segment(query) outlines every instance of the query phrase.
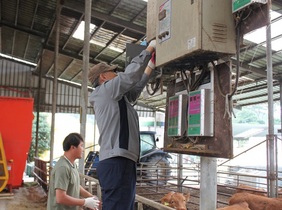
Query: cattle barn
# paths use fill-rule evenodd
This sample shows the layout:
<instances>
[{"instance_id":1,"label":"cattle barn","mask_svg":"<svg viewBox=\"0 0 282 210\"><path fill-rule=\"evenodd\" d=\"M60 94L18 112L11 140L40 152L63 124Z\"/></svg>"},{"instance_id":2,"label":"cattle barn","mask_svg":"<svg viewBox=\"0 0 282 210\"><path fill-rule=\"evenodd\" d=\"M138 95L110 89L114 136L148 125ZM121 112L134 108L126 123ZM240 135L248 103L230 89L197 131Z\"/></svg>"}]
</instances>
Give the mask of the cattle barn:
<instances>
[{"instance_id":1,"label":"cattle barn","mask_svg":"<svg viewBox=\"0 0 282 210\"><path fill-rule=\"evenodd\" d=\"M84 156L77 164L84 185L90 191L101 196L97 177L85 174L92 168L85 168L87 156L91 151L99 151L98 139L99 135L93 108L88 101L88 97L94 89L87 78L89 69L101 62L117 66L118 72L123 72L134 56L138 55L150 41L156 39L156 68L149 82L134 105L139 117L140 129L156 132L156 148L167 154L169 164L165 165L157 161L152 164L140 163L137 172L136 209L170 209L168 205L161 204L161 198L172 192L190 196L186 203L186 209L205 209L209 207L226 209L232 205L239 205L241 209L253 209L254 204L242 204L229 203L230 199L243 185L252 188L243 192L251 194L248 198L252 198L254 192L263 193L265 199L275 199L281 195L281 166L278 161L281 157L281 86L282 64L281 43L282 0L254 0L250 1L230 0L201 0L195 1L147 0L1 0L0 5L0 151L1 158L0 173L4 175L0 182L0 198L5 197L5 201L0 200L0 209L8 208L11 198L20 192L33 192L33 189L23 189L27 180L37 184L47 193L48 187L49 173L56 161L61 144L57 142L69 128L68 123L77 125L76 129L86 140ZM42 143L46 140L40 136L40 132L44 127L38 121L45 115L50 127L48 131L48 146L44 158L40 155Z\"/></svg>"}]
</instances>

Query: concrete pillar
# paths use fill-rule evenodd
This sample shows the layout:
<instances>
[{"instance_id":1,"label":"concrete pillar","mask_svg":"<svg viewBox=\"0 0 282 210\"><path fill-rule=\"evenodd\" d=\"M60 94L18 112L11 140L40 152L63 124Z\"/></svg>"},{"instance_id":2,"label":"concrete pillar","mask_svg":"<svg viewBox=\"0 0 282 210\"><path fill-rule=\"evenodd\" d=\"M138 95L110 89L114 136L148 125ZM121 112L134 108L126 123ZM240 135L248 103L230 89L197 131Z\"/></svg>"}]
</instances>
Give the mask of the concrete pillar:
<instances>
[{"instance_id":1,"label":"concrete pillar","mask_svg":"<svg viewBox=\"0 0 282 210\"><path fill-rule=\"evenodd\" d=\"M201 157L201 168L200 189L200 210L214 210L216 209L217 199L217 158L203 157Z\"/></svg>"}]
</instances>

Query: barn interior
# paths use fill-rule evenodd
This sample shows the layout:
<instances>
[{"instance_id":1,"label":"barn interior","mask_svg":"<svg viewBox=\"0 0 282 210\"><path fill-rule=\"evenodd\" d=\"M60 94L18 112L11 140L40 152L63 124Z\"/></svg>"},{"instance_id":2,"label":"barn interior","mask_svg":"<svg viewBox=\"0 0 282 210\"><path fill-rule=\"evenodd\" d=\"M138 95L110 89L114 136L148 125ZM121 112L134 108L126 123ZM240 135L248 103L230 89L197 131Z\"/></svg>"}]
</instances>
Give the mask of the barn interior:
<instances>
[{"instance_id":1,"label":"barn interior","mask_svg":"<svg viewBox=\"0 0 282 210\"><path fill-rule=\"evenodd\" d=\"M119 71L123 71L127 64L131 47L140 50L144 41L148 42L157 35L149 35L153 23L150 17L155 1L131 0L94 0L90 1L78 0L1 0L0 5L0 97L33 98L33 104L32 110L36 113L45 112L54 113L82 113L82 115L93 115L93 109L88 102L83 102L83 93L88 96L93 90L85 75L86 71L98 63L103 62L118 66ZM271 1L254 1L245 8L246 12L242 17L238 11L230 15L234 22L234 33L239 32L238 47L233 53L208 57L208 61L216 61L218 72L227 70L220 64L228 64L231 73L218 79L227 81L228 90L232 95L232 106L236 109L256 104L268 104L269 110L269 127L271 132L273 128L273 112L271 108L275 102L281 103L281 75L282 59L281 48L282 32L280 27L282 19L282 0L276 0ZM157 112L165 113L167 122L169 98L184 89L175 87L176 81L181 80L182 72L192 72L199 67L199 63L204 62L200 57L196 57L198 62L194 63L195 57L189 57L175 62L163 63L159 64L158 73L150 82L139 98L135 106L140 117L153 116ZM193 149L170 147L172 139L166 132L164 146L166 151L173 153L199 155L205 157L233 158L231 119L219 123L227 131L221 135L213 137L206 138L201 141L201 146L209 149L200 151ZM280 177L278 172L271 171L278 180L266 179L270 183L278 182ZM235 31L235 26L240 16L240 30ZM261 38L256 41L255 37L259 32L263 34ZM225 100L221 99L219 107L225 107ZM268 166L277 166L271 158ZM84 27L89 27L89 33L84 33ZM225 112L216 112L222 117ZM223 172L222 178L228 181ZM88 36L89 42L83 41ZM271 34L266 30L272 28ZM270 132L270 140L274 138ZM228 141L223 144L226 136ZM267 19L270 13L272 19ZM163 54L170 54L166 50ZM218 152L223 147L224 149Z\"/></svg>"}]
</instances>

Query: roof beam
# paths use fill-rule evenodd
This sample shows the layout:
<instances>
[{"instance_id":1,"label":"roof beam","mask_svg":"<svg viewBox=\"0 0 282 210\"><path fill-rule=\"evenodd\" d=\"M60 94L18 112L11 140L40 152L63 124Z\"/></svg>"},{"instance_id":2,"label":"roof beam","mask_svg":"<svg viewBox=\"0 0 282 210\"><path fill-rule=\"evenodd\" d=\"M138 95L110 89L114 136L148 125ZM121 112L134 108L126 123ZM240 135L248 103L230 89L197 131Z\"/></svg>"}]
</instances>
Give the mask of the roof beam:
<instances>
[{"instance_id":1,"label":"roof beam","mask_svg":"<svg viewBox=\"0 0 282 210\"><path fill-rule=\"evenodd\" d=\"M282 6L282 1L280 0L273 0L272 3L272 9L277 12L281 14L282 12L281 8Z\"/></svg>"},{"instance_id":2,"label":"roof beam","mask_svg":"<svg viewBox=\"0 0 282 210\"><path fill-rule=\"evenodd\" d=\"M92 18L96 18L113 24L116 25L120 26L129 30L134 31L141 34L146 34L146 28L137 25L109 15L101 13L92 9L91 16ZM62 6L63 7L82 13L84 13L84 4L78 2L74 0L65 0Z\"/></svg>"},{"instance_id":3,"label":"roof beam","mask_svg":"<svg viewBox=\"0 0 282 210\"><path fill-rule=\"evenodd\" d=\"M117 34L113 36L111 40L109 40L109 41L106 45L95 57L96 60L105 50L106 49L115 41L113 40L115 40L127 29L124 29Z\"/></svg>"},{"instance_id":4,"label":"roof beam","mask_svg":"<svg viewBox=\"0 0 282 210\"><path fill-rule=\"evenodd\" d=\"M80 55L71 51L65 50L61 48L59 50L59 54L69 57L73 59L83 60L83 56ZM48 51L54 52L54 46L49 45L45 45L44 48L46 50L50 50ZM94 60L91 56L89 62L91 63L96 64L99 62L95 60Z\"/></svg>"},{"instance_id":5,"label":"roof beam","mask_svg":"<svg viewBox=\"0 0 282 210\"><path fill-rule=\"evenodd\" d=\"M266 69L254 68L256 67L251 66L244 62L245 63L241 63L240 65L240 69L242 69L246 71L252 72L258 75L262 76L266 78L267 76L267 74ZM233 60L232 63L234 65L236 65L236 61L237 62L235 58L230 58Z\"/></svg>"},{"instance_id":6,"label":"roof beam","mask_svg":"<svg viewBox=\"0 0 282 210\"><path fill-rule=\"evenodd\" d=\"M12 24L9 22L1 20L0 25L11 28L18 31L26 33L32 35L44 38L44 39L46 38L46 34L38 31L32 30L31 29L27 27L17 26L13 24Z\"/></svg>"}]
</instances>

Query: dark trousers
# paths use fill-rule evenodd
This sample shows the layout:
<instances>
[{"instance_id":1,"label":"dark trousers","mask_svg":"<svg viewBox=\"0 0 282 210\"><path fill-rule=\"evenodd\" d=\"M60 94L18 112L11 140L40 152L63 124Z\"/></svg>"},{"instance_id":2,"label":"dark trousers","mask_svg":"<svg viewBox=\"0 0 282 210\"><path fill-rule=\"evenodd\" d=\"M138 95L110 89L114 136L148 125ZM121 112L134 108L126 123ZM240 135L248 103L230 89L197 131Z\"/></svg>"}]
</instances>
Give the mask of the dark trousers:
<instances>
[{"instance_id":1,"label":"dark trousers","mask_svg":"<svg viewBox=\"0 0 282 210\"><path fill-rule=\"evenodd\" d=\"M97 173L101 188L102 192L102 210L134 210L134 205L136 189L136 163L133 161L126 158L119 157L112 158L100 161L97 168Z\"/></svg>"}]
</instances>

